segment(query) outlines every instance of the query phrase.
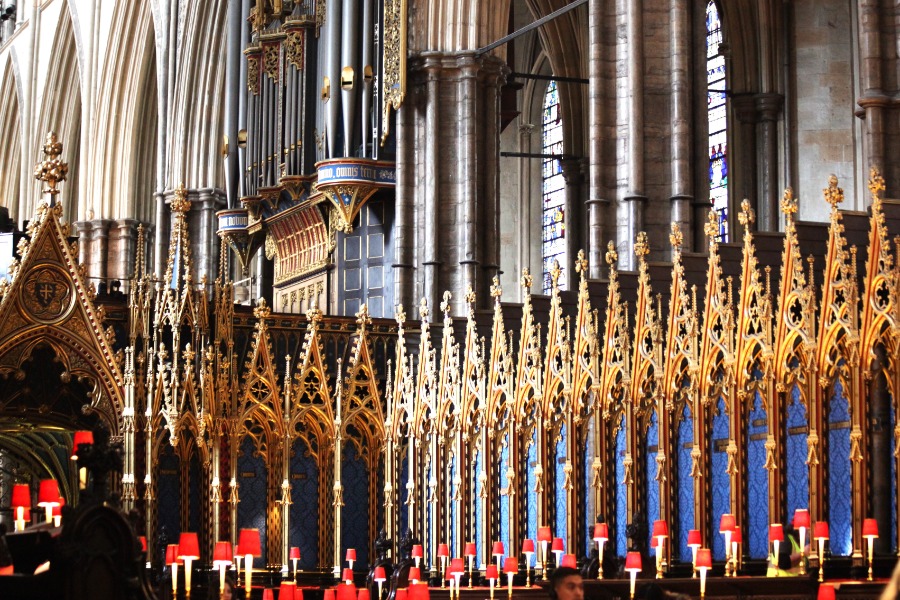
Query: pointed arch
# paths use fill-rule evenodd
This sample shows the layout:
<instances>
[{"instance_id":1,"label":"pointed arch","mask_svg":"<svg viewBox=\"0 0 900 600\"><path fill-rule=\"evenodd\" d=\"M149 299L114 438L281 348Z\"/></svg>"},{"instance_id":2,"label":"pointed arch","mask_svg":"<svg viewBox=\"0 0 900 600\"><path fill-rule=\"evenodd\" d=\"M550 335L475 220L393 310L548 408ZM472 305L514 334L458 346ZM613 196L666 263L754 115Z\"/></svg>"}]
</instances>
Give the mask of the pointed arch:
<instances>
[{"instance_id":1,"label":"pointed arch","mask_svg":"<svg viewBox=\"0 0 900 600\"><path fill-rule=\"evenodd\" d=\"M20 200L20 180L19 176L22 159L21 136L21 120L18 87L13 68L14 55L10 52L0 80L0 131L5 132L6 142L0 148L0 162L4 167L0 174L0 204L7 207L14 221L18 220L23 216L17 211Z\"/></svg>"}]
</instances>

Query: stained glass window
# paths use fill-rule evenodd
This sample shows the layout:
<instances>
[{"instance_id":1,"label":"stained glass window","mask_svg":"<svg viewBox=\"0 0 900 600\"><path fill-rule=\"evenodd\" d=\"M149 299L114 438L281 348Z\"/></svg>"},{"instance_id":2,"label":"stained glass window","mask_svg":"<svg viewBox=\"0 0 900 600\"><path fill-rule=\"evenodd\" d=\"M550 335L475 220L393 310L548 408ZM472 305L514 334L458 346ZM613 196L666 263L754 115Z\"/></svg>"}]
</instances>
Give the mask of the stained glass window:
<instances>
[{"instance_id":1,"label":"stained glass window","mask_svg":"<svg viewBox=\"0 0 900 600\"><path fill-rule=\"evenodd\" d=\"M552 286L550 273L556 260L563 274L565 270L565 183L559 158L546 158L542 159L542 246L543 278L542 289L544 294L549 294ZM563 147L562 140L562 128L557 85L555 81L550 81L544 98L542 122L542 151L544 155L561 155ZM560 289L564 289L565 276L561 274L559 282Z\"/></svg>"},{"instance_id":2,"label":"stained glass window","mask_svg":"<svg viewBox=\"0 0 900 600\"><path fill-rule=\"evenodd\" d=\"M728 173L729 169L726 131L727 125L726 104L725 57L720 51L720 46L723 42L722 24L718 8L715 0L709 0L706 10L707 50L707 85L708 107L708 149L709 159L708 176L710 200L718 216L719 224L718 241L727 242L729 238L728 227Z\"/></svg>"}]
</instances>

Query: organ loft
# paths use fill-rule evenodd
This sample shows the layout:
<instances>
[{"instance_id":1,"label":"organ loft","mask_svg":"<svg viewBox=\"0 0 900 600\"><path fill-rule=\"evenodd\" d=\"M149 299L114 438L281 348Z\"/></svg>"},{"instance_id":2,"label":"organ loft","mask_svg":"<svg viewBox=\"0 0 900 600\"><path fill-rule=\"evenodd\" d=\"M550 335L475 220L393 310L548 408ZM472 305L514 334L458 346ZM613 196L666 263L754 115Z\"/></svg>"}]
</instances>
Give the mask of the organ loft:
<instances>
[{"instance_id":1,"label":"organ loft","mask_svg":"<svg viewBox=\"0 0 900 600\"><path fill-rule=\"evenodd\" d=\"M900 20L885 0L206 0L0 1L0 266L0 598L217 598L363 600L522 598L570 600L566 579L586 597L873 598L897 592L900 405Z\"/></svg>"}]
</instances>

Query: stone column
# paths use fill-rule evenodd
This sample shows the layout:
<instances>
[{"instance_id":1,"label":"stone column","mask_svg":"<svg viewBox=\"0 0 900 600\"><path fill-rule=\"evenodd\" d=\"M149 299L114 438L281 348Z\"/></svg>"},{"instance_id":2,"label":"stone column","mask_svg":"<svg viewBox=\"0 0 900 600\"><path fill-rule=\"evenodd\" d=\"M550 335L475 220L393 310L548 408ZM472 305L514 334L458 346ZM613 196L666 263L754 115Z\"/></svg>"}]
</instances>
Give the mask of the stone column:
<instances>
[{"instance_id":1,"label":"stone column","mask_svg":"<svg viewBox=\"0 0 900 600\"><path fill-rule=\"evenodd\" d=\"M623 241L630 247L638 232L644 229L643 216L646 198L643 194L644 186L644 105L643 101L644 91L643 79L644 73L642 0L627 0L625 17L627 34L627 69L628 75L627 92L627 112L625 125L627 130L626 151L627 192L623 198L627 223L624 240L618 240L620 245ZM619 263L623 269L634 269L635 262L633 252L620 252Z\"/></svg>"},{"instance_id":2,"label":"stone column","mask_svg":"<svg viewBox=\"0 0 900 600\"><path fill-rule=\"evenodd\" d=\"M535 218L532 214L532 210L536 203L532 201L522 202L519 226L518 266L520 271L527 266L534 273L536 269L540 269L540 264L532 265L531 260L533 242L532 237L532 229ZM532 166L533 160L528 158L519 158L519 163L520 185L519 183L520 196L524 198L532 198ZM519 151L525 154L532 152L532 138L535 128L534 124L523 124L518 126L519 138ZM517 285L514 288L517 294L521 294L521 286ZM537 222L540 222L540 211L538 211ZM518 280L519 273L514 275L514 280Z\"/></svg>"},{"instance_id":3,"label":"stone column","mask_svg":"<svg viewBox=\"0 0 900 600\"><path fill-rule=\"evenodd\" d=\"M883 64L881 48L881 12L879 0L860 0L858 5L860 73L861 87L862 94L858 100L858 105L865 110L864 167L872 165L884 168L884 136L885 132L884 113L889 101L883 87L882 72Z\"/></svg>"},{"instance_id":4,"label":"stone column","mask_svg":"<svg viewBox=\"0 0 900 600\"><path fill-rule=\"evenodd\" d=\"M574 272L574 262L580 246L580 226L582 215L581 189L584 182L584 177L581 167L581 160L576 158L560 159L561 170L566 183L565 214L564 218L565 230L566 264L562 266L565 272L564 289L570 290L577 289L577 278Z\"/></svg>"},{"instance_id":5,"label":"stone column","mask_svg":"<svg viewBox=\"0 0 900 600\"><path fill-rule=\"evenodd\" d=\"M395 223L393 231L394 261L392 265L395 294L395 304L411 307L417 305L413 296L413 285L415 274L413 267L414 231L414 200L415 188L412 182L415 171L414 129L409 122L409 116L412 111L413 98L407 98L406 102L399 109L397 115L397 140L396 171L397 181L395 199Z\"/></svg>"},{"instance_id":6,"label":"stone column","mask_svg":"<svg viewBox=\"0 0 900 600\"><path fill-rule=\"evenodd\" d=\"M154 269L154 274L159 278L163 278L167 266L169 238L171 229L171 214L167 205L166 192L156 193L156 213L155 217L156 231L154 250L155 255L153 259Z\"/></svg>"},{"instance_id":7,"label":"stone column","mask_svg":"<svg viewBox=\"0 0 900 600\"><path fill-rule=\"evenodd\" d=\"M671 151L672 155L672 178L670 204L671 220L679 225L684 239L683 245L687 248L693 248L693 239L691 205L693 199L692 168L691 158L693 129L691 115L691 100L692 82L690 68L690 33L689 0L670 0L671 67L672 121Z\"/></svg>"},{"instance_id":8,"label":"stone column","mask_svg":"<svg viewBox=\"0 0 900 600\"><path fill-rule=\"evenodd\" d=\"M116 278L122 281L122 292L127 291L127 281L131 278L134 271L135 243L136 233L139 222L133 219L121 219L113 222L110 233L110 256L115 256L115 268L108 274L112 278Z\"/></svg>"},{"instance_id":9,"label":"stone column","mask_svg":"<svg viewBox=\"0 0 900 600\"><path fill-rule=\"evenodd\" d=\"M588 79L588 139L589 168L588 179L588 253L589 273L591 278L598 278L602 276L604 260L603 256L606 221L609 200L605 198L602 177L603 155L602 150L603 138L602 133L604 100L602 88L602 35L603 3L599 0L588 0Z\"/></svg>"},{"instance_id":10,"label":"stone column","mask_svg":"<svg viewBox=\"0 0 900 600\"><path fill-rule=\"evenodd\" d=\"M106 283L108 276L109 239L110 227L113 221L105 219L98 219L91 221L92 226L91 245L91 254L88 273L91 278L99 290L100 283Z\"/></svg>"},{"instance_id":11,"label":"stone column","mask_svg":"<svg viewBox=\"0 0 900 600\"><path fill-rule=\"evenodd\" d=\"M756 103L761 125L761 157L762 161L760 183L761 188L759 197L757 226L759 230L768 231L777 231L779 227L779 203L780 199L778 157L778 121L781 111L783 99L782 95L771 93L764 93L756 96Z\"/></svg>"},{"instance_id":12,"label":"stone column","mask_svg":"<svg viewBox=\"0 0 900 600\"><path fill-rule=\"evenodd\" d=\"M760 193L758 188L759 168L766 160L759 157L756 133L760 120L757 96L750 94L733 94L729 100L737 122L731 132L734 140L729 149L729 183L732 187L731 193L735 199L747 198L754 202L758 214L763 211L766 200ZM739 174L732 175L735 171L732 165L739 161L742 166ZM705 223L706 214L701 221Z\"/></svg>"},{"instance_id":13,"label":"stone column","mask_svg":"<svg viewBox=\"0 0 900 600\"><path fill-rule=\"evenodd\" d=\"M205 275L210 283L214 281L217 275L218 262L219 240L216 233L217 225L215 212L225 208L227 201L223 196L221 190L209 189L202 189L197 192L197 202L191 210L199 212L199 235L197 239L199 251L196 257L196 282L199 283L200 279Z\"/></svg>"},{"instance_id":14,"label":"stone column","mask_svg":"<svg viewBox=\"0 0 900 600\"><path fill-rule=\"evenodd\" d=\"M78 247L79 253L78 258L78 262L87 268L90 264L91 250L91 235L92 225L91 221L77 221L73 223L76 229L78 240Z\"/></svg>"},{"instance_id":15,"label":"stone column","mask_svg":"<svg viewBox=\"0 0 900 600\"><path fill-rule=\"evenodd\" d=\"M439 227L440 217L439 192L441 172L440 168L444 161L439 158L441 151L439 126L440 98L440 81L439 76L442 69L439 54L424 55L425 61L423 67L427 77L425 106L424 197L424 238L423 242L424 292L431 314L436 315L440 304L441 292L440 270L441 264L439 250L441 239Z\"/></svg>"},{"instance_id":16,"label":"stone column","mask_svg":"<svg viewBox=\"0 0 900 600\"><path fill-rule=\"evenodd\" d=\"M458 238L457 251L459 270L454 292L455 314L460 315L465 314L466 306L465 297L469 286L478 296L479 290L477 273L482 250L479 235L479 218L481 201L478 196L479 157L478 146L478 135L476 129L479 114L478 107L478 75L480 66L473 55L465 54L458 57L460 71L458 83L458 160L458 203L457 208Z\"/></svg>"},{"instance_id":17,"label":"stone column","mask_svg":"<svg viewBox=\"0 0 900 600\"><path fill-rule=\"evenodd\" d=\"M485 69L484 74L484 124L478 129L484 132L483 160L479 161L484 165L483 187L481 195L484 199L482 215L483 226L481 238L484 242L479 287L483 290L489 290L494 276L499 275L500 265L500 241L501 237L500 218L500 168L499 163L500 141L500 87L505 77L504 73ZM478 296L478 303L485 308L492 306L491 297L485 292Z\"/></svg>"}]
</instances>

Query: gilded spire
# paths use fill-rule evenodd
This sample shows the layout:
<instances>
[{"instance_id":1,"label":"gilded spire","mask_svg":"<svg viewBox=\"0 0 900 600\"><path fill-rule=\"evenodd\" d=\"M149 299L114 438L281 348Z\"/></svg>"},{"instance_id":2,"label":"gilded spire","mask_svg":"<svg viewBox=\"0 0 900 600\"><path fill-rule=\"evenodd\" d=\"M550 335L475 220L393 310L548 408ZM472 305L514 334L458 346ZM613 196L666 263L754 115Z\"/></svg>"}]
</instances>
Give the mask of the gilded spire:
<instances>
[{"instance_id":1,"label":"gilded spire","mask_svg":"<svg viewBox=\"0 0 900 600\"><path fill-rule=\"evenodd\" d=\"M36 164L34 171L34 175L35 179L42 181L47 185L41 192L49 195L51 205L55 204L55 198L59 193L57 186L59 183L66 180L68 172L68 164L60 160L59 157L62 151L62 144L57 139L55 132L51 131L47 135L43 150L46 157L43 161Z\"/></svg>"}]
</instances>

